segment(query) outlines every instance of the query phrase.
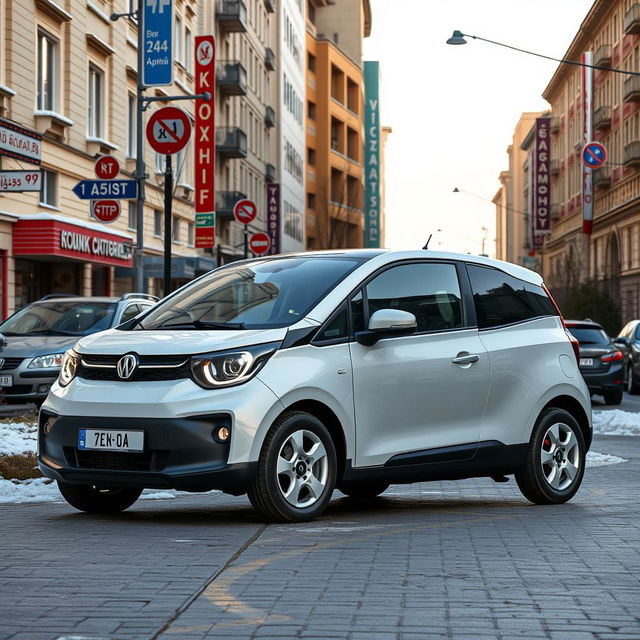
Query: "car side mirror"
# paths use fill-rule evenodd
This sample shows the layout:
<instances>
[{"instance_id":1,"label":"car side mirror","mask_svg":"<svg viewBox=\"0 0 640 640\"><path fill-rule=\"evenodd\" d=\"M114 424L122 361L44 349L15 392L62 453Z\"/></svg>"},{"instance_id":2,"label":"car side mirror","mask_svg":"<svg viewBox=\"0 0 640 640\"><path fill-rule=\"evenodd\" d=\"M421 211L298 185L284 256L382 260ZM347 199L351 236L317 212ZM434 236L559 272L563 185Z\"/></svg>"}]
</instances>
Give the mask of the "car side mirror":
<instances>
[{"instance_id":1,"label":"car side mirror","mask_svg":"<svg viewBox=\"0 0 640 640\"><path fill-rule=\"evenodd\" d=\"M408 312L396 309L382 309L373 313L370 318L367 330L355 333L356 341L365 346L372 346L382 338L411 335L417 330L417 321L415 316Z\"/></svg>"},{"instance_id":2,"label":"car side mirror","mask_svg":"<svg viewBox=\"0 0 640 640\"><path fill-rule=\"evenodd\" d=\"M630 346L630 342L628 338L624 337L619 337L614 340L614 345L628 349Z\"/></svg>"}]
</instances>

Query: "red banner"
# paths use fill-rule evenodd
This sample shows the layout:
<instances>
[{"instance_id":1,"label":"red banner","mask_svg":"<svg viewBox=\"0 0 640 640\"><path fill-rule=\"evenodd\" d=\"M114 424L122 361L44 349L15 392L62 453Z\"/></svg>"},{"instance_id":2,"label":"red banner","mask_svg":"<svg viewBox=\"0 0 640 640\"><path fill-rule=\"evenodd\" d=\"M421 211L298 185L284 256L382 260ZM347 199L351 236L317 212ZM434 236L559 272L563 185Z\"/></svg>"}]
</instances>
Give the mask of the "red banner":
<instances>
[{"instance_id":1,"label":"red banner","mask_svg":"<svg viewBox=\"0 0 640 640\"><path fill-rule=\"evenodd\" d=\"M215 41L212 35L195 37L195 89L197 94L210 93L211 100L196 100L195 132L195 213L215 213L215 207L215 101L214 97L215 89ZM208 247L214 247L214 236L211 232Z\"/></svg>"}]
</instances>

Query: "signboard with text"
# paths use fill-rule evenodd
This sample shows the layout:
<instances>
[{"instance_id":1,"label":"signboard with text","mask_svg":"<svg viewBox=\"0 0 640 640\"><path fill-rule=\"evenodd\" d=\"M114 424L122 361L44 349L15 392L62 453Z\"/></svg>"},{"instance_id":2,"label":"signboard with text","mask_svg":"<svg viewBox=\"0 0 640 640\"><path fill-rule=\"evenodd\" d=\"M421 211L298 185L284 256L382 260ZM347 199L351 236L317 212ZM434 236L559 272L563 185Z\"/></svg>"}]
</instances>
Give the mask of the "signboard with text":
<instances>
[{"instance_id":1,"label":"signboard with text","mask_svg":"<svg viewBox=\"0 0 640 640\"><path fill-rule=\"evenodd\" d=\"M364 157L365 191L365 215L364 248L377 248L381 246L381 223L380 156L381 130L379 114L379 61L364 61L365 98L365 153Z\"/></svg>"},{"instance_id":2,"label":"signboard with text","mask_svg":"<svg viewBox=\"0 0 640 640\"><path fill-rule=\"evenodd\" d=\"M274 255L279 254L281 249L280 242L281 198L280 183L267 183L267 232L270 240L269 255Z\"/></svg>"},{"instance_id":3,"label":"signboard with text","mask_svg":"<svg viewBox=\"0 0 640 640\"><path fill-rule=\"evenodd\" d=\"M195 248L210 248L215 246L215 213L195 213L195 220L196 225L195 232Z\"/></svg>"},{"instance_id":4,"label":"signboard with text","mask_svg":"<svg viewBox=\"0 0 640 640\"><path fill-rule=\"evenodd\" d=\"M143 55L143 68L142 81L145 86L164 86L173 84L173 24L174 0L144 0L142 16L143 44L144 48Z\"/></svg>"},{"instance_id":5,"label":"signboard with text","mask_svg":"<svg viewBox=\"0 0 640 640\"><path fill-rule=\"evenodd\" d=\"M42 135L19 126L10 121L0 118L0 156L5 156L31 163L39 166L41 162L42 144Z\"/></svg>"},{"instance_id":6,"label":"signboard with text","mask_svg":"<svg viewBox=\"0 0 640 640\"><path fill-rule=\"evenodd\" d=\"M0 192L27 192L40 191L42 182L41 172L38 170L33 171L13 170L7 171L0 171Z\"/></svg>"},{"instance_id":7,"label":"signboard with text","mask_svg":"<svg viewBox=\"0 0 640 640\"><path fill-rule=\"evenodd\" d=\"M534 156L532 214L532 237L534 246L541 246L543 237L551 232L551 219L550 215L551 201L550 145L550 117L538 117L536 122Z\"/></svg>"}]
</instances>

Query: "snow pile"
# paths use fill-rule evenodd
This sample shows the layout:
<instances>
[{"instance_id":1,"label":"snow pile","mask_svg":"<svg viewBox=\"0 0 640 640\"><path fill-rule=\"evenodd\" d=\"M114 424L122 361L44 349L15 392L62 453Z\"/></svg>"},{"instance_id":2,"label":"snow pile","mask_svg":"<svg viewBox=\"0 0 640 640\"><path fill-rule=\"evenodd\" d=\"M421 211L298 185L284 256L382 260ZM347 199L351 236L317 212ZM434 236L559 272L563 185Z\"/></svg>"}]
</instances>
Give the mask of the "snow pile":
<instances>
[{"instance_id":1,"label":"snow pile","mask_svg":"<svg viewBox=\"0 0 640 640\"><path fill-rule=\"evenodd\" d=\"M31 452L35 454L37 439L37 426L23 422L16 422L14 423L0 423L0 455L11 455Z\"/></svg>"},{"instance_id":2,"label":"snow pile","mask_svg":"<svg viewBox=\"0 0 640 640\"><path fill-rule=\"evenodd\" d=\"M52 502L61 501L62 498L58 490L57 485L50 480L43 478L28 479L30 480L15 481L0 479L0 503Z\"/></svg>"},{"instance_id":3,"label":"snow pile","mask_svg":"<svg viewBox=\"0 0 640 640\"><path fill-rule=\"evenodd\" d=\"M605 466L627 462L627 460L617 456L608 454L603 454L593 451L587 452L586 461L586 467L592 468L593 467Z\"/></svg>"},{"instance_id":4,"label":"snow pile","mask_svg":"<svg viewBox=\"0 0 640 640\"><path fill-rule=\"evenodd\" d=\"M598 411L594 411L592 417L594 433L602 435L629 436L640 436L640 413L635 413L614 409L616 410Z\"/></svg>"}]
</instances>

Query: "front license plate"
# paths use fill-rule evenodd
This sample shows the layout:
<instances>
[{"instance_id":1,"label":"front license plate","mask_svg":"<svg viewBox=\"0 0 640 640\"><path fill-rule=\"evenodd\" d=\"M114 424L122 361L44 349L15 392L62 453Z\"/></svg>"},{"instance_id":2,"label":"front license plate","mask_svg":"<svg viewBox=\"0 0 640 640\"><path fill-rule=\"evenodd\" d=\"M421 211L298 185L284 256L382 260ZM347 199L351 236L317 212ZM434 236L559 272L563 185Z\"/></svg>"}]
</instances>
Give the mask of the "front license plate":
<instances>
[{"instance_id":1,"label":"front license plate","mask_svg":"<svg viewBox=\"0 0 640 640\"><path fill-rule=\"evenodd\" d=\"M82 450L92 449L93 450L128 451L144 451L144 431L123 431L96 429L79 429L79 435L78 448Z\"/></svg>"},{"instance_id":2,"label":"front license plate","mask_svg":"<svg viewBox=\"0 0 640 640\"><path fill-rule=\"evenodd\" d=\"M0 376L0 387L9 387L13 386L13 376L11 375L2 375L4 376Z\"/></svg>"},{"instance_id":3,"label":"front license plate","mask_svg":"<svg viewBox=\"0 0 640 640\"><path fill-rule=\"evenodd\" d=\"M579 366L583 367L592 367L593 365L593 358L580 358L580 361Z\"/></svg>"}]
</instances>

